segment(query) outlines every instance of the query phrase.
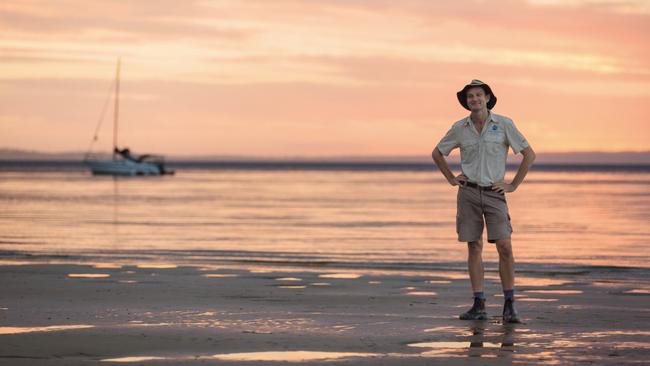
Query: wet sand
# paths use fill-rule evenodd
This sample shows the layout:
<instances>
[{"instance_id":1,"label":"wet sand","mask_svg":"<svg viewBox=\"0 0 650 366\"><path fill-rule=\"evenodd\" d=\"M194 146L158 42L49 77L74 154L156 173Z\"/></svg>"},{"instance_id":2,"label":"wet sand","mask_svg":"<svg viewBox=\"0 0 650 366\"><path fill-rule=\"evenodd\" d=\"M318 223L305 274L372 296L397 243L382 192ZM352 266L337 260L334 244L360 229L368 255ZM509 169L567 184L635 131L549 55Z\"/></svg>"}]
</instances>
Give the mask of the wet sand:
<instances>
[{"instance_id":1,"label":"wet sand","mask_svg":"<svg viewBox=\"0 0 650 366\"><path fill-rule=\"evenodd\" d=\"M471 299L465 272L444 271L416 272L350 272L315 267L293 268L178 267L161 265L144 268L135 265L35 264L0 264L0 365L166 364L273 365L290 361L294 364L363 365L499 365L504 363L521 364L644 364L650 356L650 287L624 272L599 276L581 273L519 275L517 304L525 324L503 325L500 320L502 301L498 279L494 272L489 272L486 287L490 320L473 322L457 320L458 314L470 306Z\"/></svg>"}]
</instances>

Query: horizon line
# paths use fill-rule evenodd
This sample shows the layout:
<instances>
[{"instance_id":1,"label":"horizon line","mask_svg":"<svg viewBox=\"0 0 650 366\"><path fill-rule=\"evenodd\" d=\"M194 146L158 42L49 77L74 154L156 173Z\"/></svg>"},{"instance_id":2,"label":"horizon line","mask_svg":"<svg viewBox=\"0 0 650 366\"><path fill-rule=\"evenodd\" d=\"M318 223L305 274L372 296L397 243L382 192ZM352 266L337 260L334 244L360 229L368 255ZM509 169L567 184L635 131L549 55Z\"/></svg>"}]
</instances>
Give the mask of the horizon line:
<instances>
[{"instance_id":1,"label":"horizon line","mask_svg":"<svg viewBox=\"0 0 650 366\"><path fill-rule=\"evenodd\" d=\"M356 159L363 158L378 159L382 158L397 159L418 158L430 155L412 154L391 155L387 154L331 154L309 155L275 155L253 154L248 155L242 154L206 153L194 153L186 154L164 153L154 152L153 154L176 158L219 158L252 159L298 159L302 160L307 159L332 159L351 158ZM569 155L573 154L582 155L592 154L611 155L631 154L635 155L646 154L650 154L650 149L645 150L623 150L613 151L591 150L561 151L536 151L536 155ZM48 155L86 155L86 152L79 150L55 151L49 151L4 147L0 147L0 153L19 154ZM110 154L110 152L93 152L97 155L106 154ZM508 154L509 157L517 157L521 154L514 155ZM450 156L457 155L458 151L454 151ZM4 158L0 154L0 159Z\"/></svg>"}]
</instances>

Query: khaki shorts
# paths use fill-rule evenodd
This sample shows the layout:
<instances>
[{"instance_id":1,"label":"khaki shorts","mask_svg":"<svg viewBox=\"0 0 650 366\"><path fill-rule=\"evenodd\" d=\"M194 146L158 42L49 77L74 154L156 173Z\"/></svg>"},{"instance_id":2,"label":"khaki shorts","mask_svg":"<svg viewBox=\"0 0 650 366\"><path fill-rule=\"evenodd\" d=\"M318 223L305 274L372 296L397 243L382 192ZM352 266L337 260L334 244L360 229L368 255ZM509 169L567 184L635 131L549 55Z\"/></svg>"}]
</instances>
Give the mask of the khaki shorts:
<instances>
[{"instance_id":1,"label":"khaki shorts","mask_svg":"<svg viewBox=\"0 0 650 366\"><path fill-rule=\"evenodd\" d=\"M486 191L473 187L459 186L457 198L457 216L456 221L457 225L458 241L463 242L469 242L478 241L481 239L485 222L487 229L488 242L493 243L500 239L509 239L513 230L510 221L505 195L491 190Z\"/></svg>"}]
</instances>

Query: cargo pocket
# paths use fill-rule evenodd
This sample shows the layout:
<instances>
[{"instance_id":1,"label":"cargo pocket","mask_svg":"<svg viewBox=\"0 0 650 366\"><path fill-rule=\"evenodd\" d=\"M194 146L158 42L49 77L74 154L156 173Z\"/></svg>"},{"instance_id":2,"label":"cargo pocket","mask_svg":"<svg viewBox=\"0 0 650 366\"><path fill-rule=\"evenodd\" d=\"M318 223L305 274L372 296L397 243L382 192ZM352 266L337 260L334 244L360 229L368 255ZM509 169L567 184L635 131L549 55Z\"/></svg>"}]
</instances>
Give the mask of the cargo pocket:
<instances>
[{"instance_id":1,"label":"cargo pocket","mask_svg":"<svg viewBox=\"0 0 650 366\"><path fill-rule=\"evenodd\" d=\"M462 196L464 188L463 186L459 186L457 196L457 205L456 226L456 230L457 234L460 234L461 220L461 209L463 197Z\"/></svg>"}]
</instances>

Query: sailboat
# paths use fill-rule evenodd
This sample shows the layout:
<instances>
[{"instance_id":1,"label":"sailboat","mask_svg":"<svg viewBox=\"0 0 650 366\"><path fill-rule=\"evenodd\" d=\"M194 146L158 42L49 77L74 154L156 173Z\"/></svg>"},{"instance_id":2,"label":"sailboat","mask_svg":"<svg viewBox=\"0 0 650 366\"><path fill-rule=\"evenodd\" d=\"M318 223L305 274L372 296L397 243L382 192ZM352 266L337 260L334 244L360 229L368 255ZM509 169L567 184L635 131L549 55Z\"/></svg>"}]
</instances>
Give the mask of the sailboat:
<instances>
[{"instance_id":1,"label":"sailboat","mask_svg":"<svg viewBox=\"0 0 650 366\"><path fill-rule=\"evenodd\" d=\"M90 147L84 159L84 162L90 169L93 175L98 175L132 176L143 175L156 175L174 174L174 172L166 169L165 166L164 157L157 155L145 154L140 156L131 153L130 149L126 148L120 149L118 145L119 96L121 59L118 58L115 82L114 107L113 114L113 144L112 159L105 159L95 158L91 156L92 145L97 139L97 132L102 121L101 117Z\"/></svg>"}]
</instances>

